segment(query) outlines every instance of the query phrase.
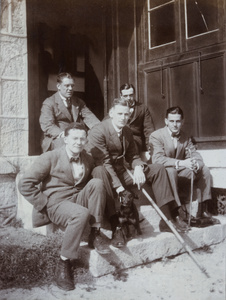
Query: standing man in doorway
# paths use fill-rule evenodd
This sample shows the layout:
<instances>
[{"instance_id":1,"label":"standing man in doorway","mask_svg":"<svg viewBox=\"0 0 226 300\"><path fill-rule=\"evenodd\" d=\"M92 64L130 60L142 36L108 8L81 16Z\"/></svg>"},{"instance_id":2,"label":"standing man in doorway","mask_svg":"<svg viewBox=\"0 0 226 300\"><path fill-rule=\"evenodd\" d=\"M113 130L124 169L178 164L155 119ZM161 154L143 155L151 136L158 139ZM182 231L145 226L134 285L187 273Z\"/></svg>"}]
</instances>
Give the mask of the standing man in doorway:
<instances>
[{"instance_id":1,"label":"standing man in doorway","mask_svg":"<svg viewBox=\"0 0 226 300\"><path fill-rule=\"evenodd\" d=\"M57 78L57 87L58 91L50 97L45 100L42 105L40 119L39 119L41 128L43 132L44 136L41 144L43 152L57 148L64 145L64 130L69 124L73 122L77 122L85 124L87 127L89 129L100 122L96 116L89 110L83 100L73 96L74 80L71 74L66 72L64 73L60 73Z\"/></svg>"},{"instance_id":2,"label":"standing man in doorway","mask_svg":"<svg viewBox=\"0 0 226 300\"><path fill-rule=\"evenodd\" d=\"M150 113L147 107L143 104L138 102L135 98L135 90L134 86L130 83L124 83L120 88L120 93L121 97L127 101L128 101L130 108L130 118L129 116L128 124L131 129L133 133L135 143L137 147L139 153L142 151L146 151L148 150L149 142L149 137L151 133L155 130L152 118Z\"/></svg>"}]
</instances>

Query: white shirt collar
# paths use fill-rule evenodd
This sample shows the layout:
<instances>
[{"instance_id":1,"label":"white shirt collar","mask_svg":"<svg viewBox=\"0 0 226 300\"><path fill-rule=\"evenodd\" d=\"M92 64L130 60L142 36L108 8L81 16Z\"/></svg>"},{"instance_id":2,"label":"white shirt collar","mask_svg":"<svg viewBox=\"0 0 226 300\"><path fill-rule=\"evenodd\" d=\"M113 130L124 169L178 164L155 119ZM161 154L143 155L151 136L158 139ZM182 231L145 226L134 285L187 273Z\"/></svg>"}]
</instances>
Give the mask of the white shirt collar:
<instances>
[{"instance_id":1,"label":"white shirt collar","mask_svg":"<svg viewBox=\"0 0 226 300\"><path fill-rule=\"evenodd\" d=\"M112 119L112 124L114 128L117 133L117 134L121 134L122 130L122 129L117 128L114 123Z\"/></svg>"},{"instance_id":2,"label":"white shirt collar","mask_svg":"<svg viewBox=\"0 0 226 300\"><path fill-rule=\"evenodd\" d=\"M74 158L80 157L80 153L76 155L72 155L68 149L67 146L65 147L66 151L67 154L69 158L69 161L71 157L76 157Z\"/></svg>"},{"instance_id":3,"label":"white shirt collar","mask_svg":"<svg viewBox=\"0 0 226 300\"><path fill-rule=\"evenodd\" d=\"M172 138L173 138L172 134L173 134L171 130L170 132L170 130L167 125L167 129L171 137ZM179 134L179 133L178 132L178 134Z\"/></svg>"}]
</instances>

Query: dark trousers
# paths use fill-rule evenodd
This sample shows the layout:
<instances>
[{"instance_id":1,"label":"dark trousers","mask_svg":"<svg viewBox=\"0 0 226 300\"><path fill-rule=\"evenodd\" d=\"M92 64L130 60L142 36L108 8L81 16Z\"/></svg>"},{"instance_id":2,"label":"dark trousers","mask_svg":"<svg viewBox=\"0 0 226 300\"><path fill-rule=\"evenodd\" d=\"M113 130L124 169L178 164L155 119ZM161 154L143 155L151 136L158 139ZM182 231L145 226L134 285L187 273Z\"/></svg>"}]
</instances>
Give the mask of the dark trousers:
<instances>
[{"instance_id":1,"label":"dark trousers","mask_svg":"<svg viewBox=\"0 0 226 300\"><path fill-rule=\"evenodd\" d=\"M64 236L61 248L61 255L66 257L70 259L74 259L78 258L78 251L82 234L89 220L91 226L96 222L102 222L103 217L105 208L106 200L106 195L104 186L102 181L98 179L91 179L83 189L72 197L71 201L63 201L59 203L48 208L48 215L51 221L55 224L61 227L65 228Z\"/></svg>"},{"instance_id":2,"label":"dark trousers","mask_svg":"<svg viewBox=\"0 0 226 300\"><path fill-rule=\"evenodd\" d=\"M151 185L155 200L156 204L161 207L173 201L174 199L169 183L166 171L164 166L159 164L150 164L145 174L146 175L147 183ZM111 180L109 175L104 166L99 166L94 169L92 175L96 178L100 178L104 183L106 191L106 207L108 217L116 213L114 199L116 196L112 189ZM133 180L123 167L117 172L117 174L120 180L125 189L130 188L133 184ZM133 169L131 172L133 173Z\"/></svg>"},{"instance_id":3,"label":"dark trousers","mask_svg":"<svg viewBox=\"0 0 226 300\"><path fill-rule=\"evenodd\" d=\"M170 184L176 201L178 205L181 205L181 201L186 202L188 198L191 191L191 177L192 171L186 168L177 170L171 167L167 167L166 169L169 179ZM206 201L211 199L211 177L209 169L205 166L194 174L194 200L198 199L199 203Z\"/></svg>"}]
</instances>

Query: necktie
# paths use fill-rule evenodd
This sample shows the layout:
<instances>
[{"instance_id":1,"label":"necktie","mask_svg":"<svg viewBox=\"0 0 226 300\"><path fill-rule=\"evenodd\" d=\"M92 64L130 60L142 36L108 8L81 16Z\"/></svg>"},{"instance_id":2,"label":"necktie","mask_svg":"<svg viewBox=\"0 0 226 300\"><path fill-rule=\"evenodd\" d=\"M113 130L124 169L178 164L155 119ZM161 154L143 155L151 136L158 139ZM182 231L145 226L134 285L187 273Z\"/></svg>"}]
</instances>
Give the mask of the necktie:
<instances>
[{"instance_id":1,"label":"necktie","mask_svg":"<svg viewBox=\"0 0 226 300\"><path fill-rule=\"evenodd\" d=\"M71 101L70 98L67 98L66 101L68 110L69 108L70 110L71 105Z\"/></svg>"},{"instance_id":2,"label":"necktie","mask_svg":"<svg viewBox=\"0 0 226 300\"><path fill-rule=\"evenodd\" d=\"M70 163L74 162L77 163L78 163L80 159L79 155L78 157L73 157L73 155L70 159Z\"/></svg>"}]
</instances>

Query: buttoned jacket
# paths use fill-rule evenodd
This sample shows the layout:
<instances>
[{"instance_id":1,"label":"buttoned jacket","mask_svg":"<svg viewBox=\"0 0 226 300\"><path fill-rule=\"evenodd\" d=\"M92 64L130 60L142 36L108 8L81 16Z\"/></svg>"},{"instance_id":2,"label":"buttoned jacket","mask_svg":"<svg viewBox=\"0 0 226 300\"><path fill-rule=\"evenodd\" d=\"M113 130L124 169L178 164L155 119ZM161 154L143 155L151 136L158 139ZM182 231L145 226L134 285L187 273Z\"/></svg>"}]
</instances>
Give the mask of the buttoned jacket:
<instances>
[{"instance_id":1,"label":"buttoned jacket","mask_svg":"<svg viewBox=\"0 0 226 300\"><path fill-rule=\"evenodd\" d=\"M89 129L100 122L98 118L88 109L84 101L72 95L71 102L71 114L64 104L62 99L58 91L50 97L46 99L43 103L39 120L41 128L44 134L44 136L41 145L44 152L49 150L52 140L58 137L58 136L71 122L75 122L84 123Z\"/></svg>"}]
</instances>

